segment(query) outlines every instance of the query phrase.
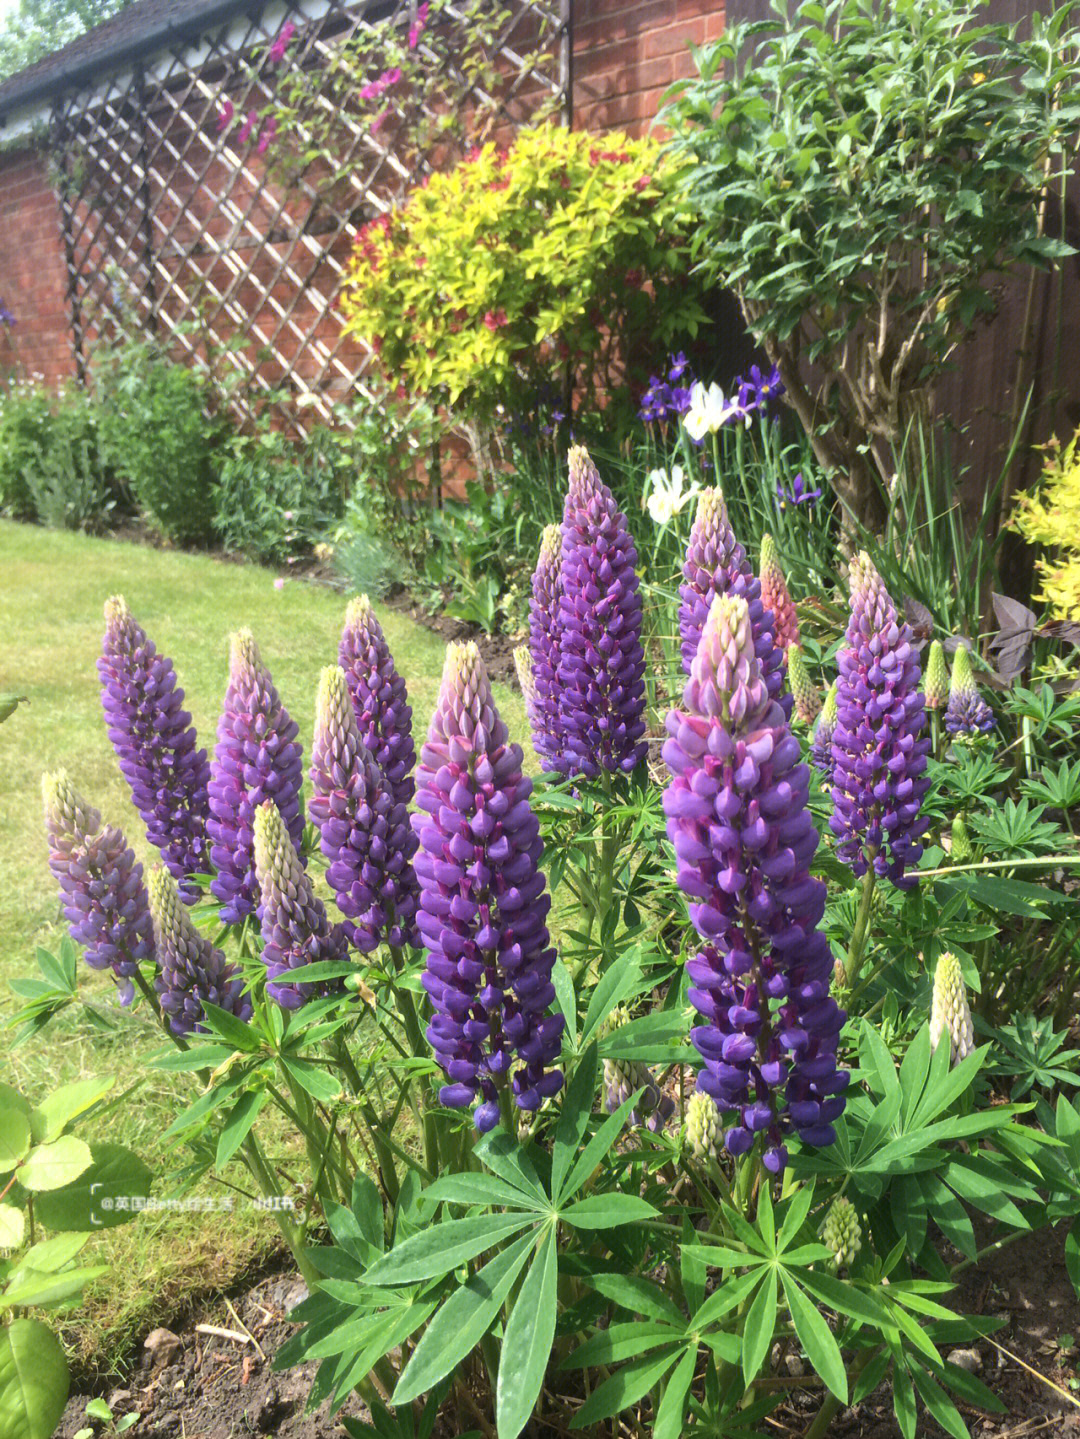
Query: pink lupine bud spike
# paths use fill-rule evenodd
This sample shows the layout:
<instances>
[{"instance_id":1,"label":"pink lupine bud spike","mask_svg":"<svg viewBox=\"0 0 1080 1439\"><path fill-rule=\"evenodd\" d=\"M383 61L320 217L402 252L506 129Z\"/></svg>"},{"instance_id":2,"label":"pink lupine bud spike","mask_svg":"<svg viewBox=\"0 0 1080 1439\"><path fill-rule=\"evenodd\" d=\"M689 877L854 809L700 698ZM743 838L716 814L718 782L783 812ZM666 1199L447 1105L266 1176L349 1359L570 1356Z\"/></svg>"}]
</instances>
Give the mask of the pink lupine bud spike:
<instances>
[{"instance_id":1,"label":"pink lupine bud spike","mask_svg":"<svg viewBox=\"0 0 1080 1439\"><path fill-rule=\"evenodd\" d=\"M801 648L796 644L791 644L787 651L787 671L789 688L793 699L795 716L805 725L812 726L822 707L820 696L810 677Z\"/></svg>"},{"instance_id":2,"label":"pink lupine bud spike","mask_svg":"<svg viewBox=\"0 0 1080 1439\"><path fill-rule=\"evenodd\" d=\"M798 645L800 640L798 618L778 556L774 540L770 534L765 533L762 538L760 565L761 600L764 608L772 613L773 621L774 644L785 656L791 645Z\"/></svg>"},{"instance_id":3,"label":"pink lupine bud spike","mask_svg":"<svg viewBox=\"0 0 1080 1439\"><path fill-rule=\"evenodd\" d=\"M328 861L327 882L334 891L340 911L355 923L346 926L355 947L368 954L384 941L395 947L418 943L414 920L417 900L416 881L411 862L418 842L410 827L406 805L396 799L382 771L361 740L344 671L336 665L323 669L319 686L310 776L314 792L309 804L310 817L320 829L321 847Z\"/></svg>"}]
</instances>

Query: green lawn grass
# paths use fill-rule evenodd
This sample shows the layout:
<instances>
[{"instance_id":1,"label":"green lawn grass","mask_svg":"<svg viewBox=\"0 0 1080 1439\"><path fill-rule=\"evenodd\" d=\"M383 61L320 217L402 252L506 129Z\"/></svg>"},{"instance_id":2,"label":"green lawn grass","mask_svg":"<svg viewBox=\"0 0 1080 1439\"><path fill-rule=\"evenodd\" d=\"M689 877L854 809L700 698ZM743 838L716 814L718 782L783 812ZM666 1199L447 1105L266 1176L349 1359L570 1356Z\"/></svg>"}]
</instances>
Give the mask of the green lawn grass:
<instances>
[{"instance_id":1,"label":"green lawn grass","mask_svg":"<svg viewBox=\"0 0 1080 1439\"><path fill-rule=\"evenodd\" d=\"M145 839L104 728L95 663L101 644L104 599L120 592L160 651L172 657L202 744L212 751L217 717L226 686L229 632L249 625L309 752L318 674L324 665L335 662L346 597L320 585L289 579L277 590L273 570L0 521L0 691L26 695L30 703L0 726L0 817L5 880L0 889L0 1016L17 1005L7 981L34 973L34 946L55 948L63 932L54 886L47 868L40 784L42 772L64 765L82 794L124 832L144 863L157 858ZM81 1357L98 1361L199 1287L228 1282L274 1244L278 1235L269 1216L241 1207L225 1221L217 1215L149 1215L94 1240L113 1272L95 1287L68 1335ZM80 1076L115 1074L119 1091L135 1086L130 1100L109 1116L103 1137L126 1144L163 1172L178 1159L163 1149L160 1137L189 1094L186 1077L148 1073L144 1056L163 1041L147 1018L118 1013L115 1033L102 1035L76 1013L64 1016L36 1039L11 1049L9 1029L0 1041L9 1060L4 1078L31 1096ZM384 606L377 609L398 668L406 679L418 738L426 731L442 668L444 648L438 637ZM496 700L514 735L525 734L520 694L496 684ZM83 968L87 991L109 1000L113 981Z\"/></svg>"}]
</instances>

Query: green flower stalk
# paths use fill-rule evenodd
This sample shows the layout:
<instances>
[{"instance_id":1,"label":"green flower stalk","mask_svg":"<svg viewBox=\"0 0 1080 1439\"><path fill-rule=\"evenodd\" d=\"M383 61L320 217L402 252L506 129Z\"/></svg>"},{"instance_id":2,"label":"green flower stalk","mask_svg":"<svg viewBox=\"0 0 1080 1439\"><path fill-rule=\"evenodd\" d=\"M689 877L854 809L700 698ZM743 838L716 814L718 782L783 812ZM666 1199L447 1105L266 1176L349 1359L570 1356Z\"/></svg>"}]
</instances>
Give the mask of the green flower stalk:
<instances>
[{"instance_id":1,"label":"green flower stalk","mask_svg":"<svg viewBox=\"0 0 1080 1439\"><path fill-rule=\"evenodd\" d=\"M724 1147L720 1112L714 1099L700 1090L695 1090L691 1095L687 1104L685 1120L685 1136L691 1152L696 1160L718 1159Z\"/></svg>"},{"instance_id":2,"label":"green flower stalk","mask_svg":"<svg viewBox=\"0 0 1080 1439\"><path fill-rule=\"evenodd\" d=\"M951 857L955 864L970 863L974 857L974 852L968 832L962 815L957 815L952 822L951 831Z\"/></svg>"},{"instance_id":3,"label":"green flower stalk","mask_svg":"<svg viewBox=\"0 0 1080 1439\"><path fill-rule=\"evenodd\" d=\"M836 1197L830 1206L820 1230L820 1236L824 1245L830 1250L832 1257L830 1264L834 1272L851 1267L862 1247L862 1232L857 1212L849 1200L842 1195Z\"/></svg>"},{"instance_id":4,"label":"green flower stalk","mask_svg":"<svg viewBox=\"0 0 1080 1439\"><path fill-rule=\"evenodd\" d=\"M947 1035L950 1044L951 1062L955 1063L967 1057L975 1048L972 1020L960 963L951 952L946 951L939 959L935 971L930 1028L931 1049L935 1051Z\"/></svg>"},{"instance_id":5,"label":"green flower stalk","mask_svg":"<svg viewBox=\"0 0 1080 1439\"><path fill-rule=\"evenodd\" d=\"M793 698L795 717L807 726L811 726L822 708L820 694L810 678L801 647L796 643L791 643L787 650L787 668L789 688ZM833 700L835 708L835 694Z\"/></svg>"},{"instance_id":6,"label":"green flower stalk","mask_svg":"<svg viewBox=\"0 0 1080 1439\"><path fill-rule=\"evenodd\" d=\"M943 711L948 701L949 689L949 676L943 647L940 641L934 640L931 644L923 684L926 709L930 711Z\"/></svg>"}]
</instances>

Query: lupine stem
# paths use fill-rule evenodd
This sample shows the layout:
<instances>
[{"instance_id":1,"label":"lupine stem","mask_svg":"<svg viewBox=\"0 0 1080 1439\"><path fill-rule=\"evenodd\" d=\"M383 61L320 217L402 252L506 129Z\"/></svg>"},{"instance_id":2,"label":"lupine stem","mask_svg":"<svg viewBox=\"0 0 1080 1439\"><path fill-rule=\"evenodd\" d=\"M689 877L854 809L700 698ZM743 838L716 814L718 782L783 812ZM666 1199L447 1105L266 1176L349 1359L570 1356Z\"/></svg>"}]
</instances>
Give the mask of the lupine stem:
<instances>
[{"instance_id":1,"label":"lupine stem","mask_svg":"<svg viewBox=\"0 0 1080 1439\"><path fill-rule=\"evenodd\" d=\"M876 880L876 875L872 866L867 869L862 880L860 900L845 967L846 973L846 982L849 988L853 986L863 962L868 934L869 923Z\"/></svg>"},{"instance_id":2,"label":"lupine stem","mask_svg":"<svg viewBox=\"0 0 1080 1439\"><path fill-rule=\"evenodd\" d=\"M287 1217L283 1208L275 1205L272 1209L275 1219L302 1276L310 1289L314 1289L320 1281L320 1275L304 1252L303 1234ZM247 1166L259 1185L265 1198L282 1198L282 1192L271 1167L265 1159L254 1133L249 1133L241 1147Z\"/></svg>"}]
</instances>

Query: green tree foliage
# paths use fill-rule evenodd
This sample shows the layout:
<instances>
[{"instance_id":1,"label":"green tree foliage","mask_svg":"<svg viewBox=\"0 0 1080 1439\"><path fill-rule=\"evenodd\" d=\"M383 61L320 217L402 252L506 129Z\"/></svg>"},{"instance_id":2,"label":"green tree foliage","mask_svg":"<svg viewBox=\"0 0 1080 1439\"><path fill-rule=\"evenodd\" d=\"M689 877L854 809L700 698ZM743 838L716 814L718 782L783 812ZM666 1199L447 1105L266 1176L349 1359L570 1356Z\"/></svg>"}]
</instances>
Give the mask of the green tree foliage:
<instances>
[{"instance_id":1,"label":"green tree foliage","mask_svg":"<svg viewBox=\"0 0 1080 1439\"><path fill-rule=\"evenodd\" d=\"M45 56L59 49L124 8L131 0L20 0L6 17L0 31L0 79L6 78L34 64Z\"/></svg>"}]
</instances>

